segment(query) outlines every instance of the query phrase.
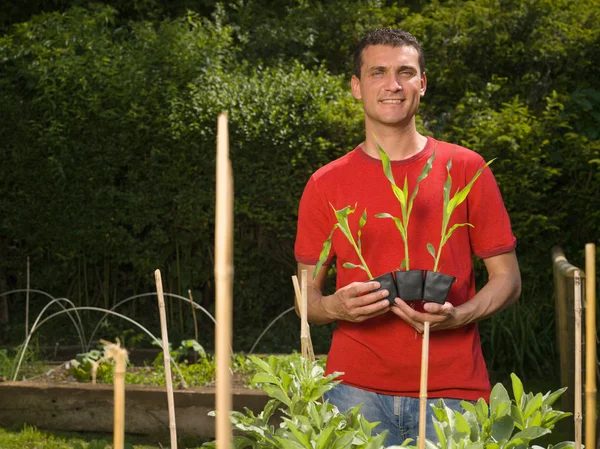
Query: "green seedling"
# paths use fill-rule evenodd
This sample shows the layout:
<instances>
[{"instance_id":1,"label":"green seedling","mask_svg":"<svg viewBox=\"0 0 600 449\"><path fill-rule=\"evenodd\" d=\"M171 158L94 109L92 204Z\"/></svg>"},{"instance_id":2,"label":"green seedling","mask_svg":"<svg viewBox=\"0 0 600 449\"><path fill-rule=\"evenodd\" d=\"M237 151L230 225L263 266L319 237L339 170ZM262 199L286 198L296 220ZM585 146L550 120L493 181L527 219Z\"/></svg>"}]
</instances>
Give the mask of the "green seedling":
<instances>
[{"instance_id":1,"label":"green seedling","mask_svg":"<svg viewBox=\"0 0 600 449\"><path fill-rule=\"evenodd\" d=\"M349 205L337 211L331 203L330 204L334 211L337 221L323 245L320 255L313 274L313 280L315 279L329 255L331 249L331 245L333 234L336 229L340 229L341 231L355 250L361 264L357 265L346 261L343 265L346 268L359 268L365 271L370 279L374 279L362 255L361 237L362 229L366 223L367 219L367 213L365 208L359 222L359 227L356 242L353 236L348 223L348 216L356 211L357 203L352 210Z\"/></svg>"},{"instance_id":2,"label":"green seedling","mask_svg":"<svg viewBox=\"0 0 600 449\"><path fill-rule=\"evenodd\" d=\"M427 243L427 250L434 260L434 267L432 271L437 272L442 250L444 246L455 230L460 227L464 226L475 227L469 223L460 223L454 224L448 231L448 226L452 215L456 208L465 201L474 183L482 173L484 169L490 165L495 159L495 158L486 163L483 167L478 170L468 184L461 190L459 188L451 199L450 196L452 185L452 178L450 173L452 165L452 159L451 157L446 165L447 173L447 178L444 185L443 196L443 212L442 221L441 238L437 252L431 243Z\"/></svg>"},{"instance_id":3,"label":"green seedling","mask_svg":"<svg viewBox=\"0 0 600 449\"><path fill-rule=\"evenodd\" d=\"M435 150L427 161L423 168L412 193L409 198L409 193L407 176L405 176L403 188L398 187L396 183L392 172L390 159L377 140L374 135L382 162L384 173L391 185L394 194L400 203L402 215L402 219L394 216L388 213L381 213L374 215L378 218L392 218L401 235L404 243L404 259L400 265L400 269L410 270L410 263L408 241L408 229L409 221L413 206L413 204L418 192L420 182L424 180L430 173L435 157Z\"/></svg>"}]
</instances>

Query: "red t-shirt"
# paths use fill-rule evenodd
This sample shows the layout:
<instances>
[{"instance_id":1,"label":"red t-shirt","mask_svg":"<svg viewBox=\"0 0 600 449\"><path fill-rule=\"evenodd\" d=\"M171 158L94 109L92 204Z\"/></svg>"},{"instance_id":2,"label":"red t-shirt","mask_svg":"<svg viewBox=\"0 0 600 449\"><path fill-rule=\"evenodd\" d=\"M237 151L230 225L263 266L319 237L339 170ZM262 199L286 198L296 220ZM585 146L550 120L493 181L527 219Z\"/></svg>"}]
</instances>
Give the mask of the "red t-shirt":
<instances>
[{"instance_id":1,"label":"red t-shirt","mask_svg":"<svg viewBox=\"0 0 600 449\"><path fill-rule=\"evenodd\" d=\"M404 257L403 240L392 219L376 218L375 214L387 212L401 219L401 208L383 171L381 161L370 157L359 146L351 152L316 171L308 181L300 202L295 254L297 262L312 265L317 263L322 247L336 221L331 205L337 209L357 204L356 211L348 217L355 240L360 218L366 207L368 218L362 230L362 254L374 277L398 269ZM343 371L342 382L357 387L386 394L418 397L422 340L408 324L390 312L360 323L340 321L334 332L327 363L327 373ZM455 230L443 249L437 271L457 277L446 300L457 306L473 298L476 289L471 255L486 258L511 251L517 246L496 180L487 167L475 182L467 200L458 207L452 215L448 229L455 223L471 223L474 227L461 227ZM428 177L420 183L410 219L408 232L410 269L433 270L434 261L426 246L429 242L437 249L440 244L444 185L447 177L446 163L452 157L452 197L458 188L464 188L485 162L479 154L465 148L429 138L425 148L408 159L391 162L396 185L402 187L407 175L410 196L424 165L435 149L436 157ZM432 332L430 337L428 397L444 397L474 400L489 397L490 386L476 323L458 329ZM360 263L355 251L339 229L333 235L330 259L336 257L337 278L336 283L338 289L352 282L369 280L364 270L343 268L343 262Z\"/></svg>"}]
</instances>

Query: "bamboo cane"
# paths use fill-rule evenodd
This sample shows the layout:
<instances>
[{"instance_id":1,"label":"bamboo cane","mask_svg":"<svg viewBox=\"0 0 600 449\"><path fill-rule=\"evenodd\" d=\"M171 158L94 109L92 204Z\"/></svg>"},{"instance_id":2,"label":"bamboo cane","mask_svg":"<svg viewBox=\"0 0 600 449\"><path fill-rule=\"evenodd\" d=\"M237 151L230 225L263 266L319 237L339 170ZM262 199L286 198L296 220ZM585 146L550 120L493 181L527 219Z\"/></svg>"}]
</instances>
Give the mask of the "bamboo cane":
<instances>
[{"instance_id":1,"label":"bamboo cane","mask_svg":"<svg viewBox=\"0 0 600 449\"><path fill-rule=\"evenodd\" d=\"M127 360L127 351L121 347L118 338L116 344L100 340L102 344L108 347L104 354L106 359L111 358L115 360L114 377L114 424L113 445L114 449L124 449L125 419L125 376Z\"/></svg>"},{"instance_id":2,"label":"bamboo cane","mask_svg":"<svg viewBox=\"0 0 600 449\"><path fill-rule=\"evenodd\" d=\"M580 270L574 271L574 300L575 322L575 392L574 406L575 440L575 449L581 449L582 437L582 393L581 376L582 364L581 321L582 307L581 298L581 285Z\"/></svg>"},{"instance_id":3,"label":"bamboo cane","mask_svg":"<svg viewBox=\"0 0 600 449\"><path fill-rule=\"evenodd\" d=\"M426 418L427 396L428 364L429 344L430 326L430 322L424 322L424 331L422 345L421 375L420 382L420 402L419 425L418 449L425 449Z\"/></svg>"},{"instance_id":4,"label":"bamboo cane","mask_svg":"<svg viewBox=\"0 0 600 449\"><path fill-rule=\"evenodd\" d=\"M597 393L596 372L597 358L596 353L597 349L596 344L596 268L595 263L596 251L595 244L591 243L585 245L586 301L586 309L585 313L586 319L586 370L585 393L586 397L585 406L585 447L588 449L594 449L596 446L596 407Z\"/></svg>"},{"instance_id":5,"label":"bamboo cane","mask_svg":"<svg viewBox=\"0 0 600 449\"><path fill-rule=\"evenodd\" d=\"M215 269L216 291L216 317L217 321L216 332L216 427L216 441L218 449L230 449L232 438L231 424L229 416L232 402L231 392L230 355L229 350L232 339L232 292L233 270L232 256L233 236L233 184L229 154L228 120L226 113L221 113L218 118L217 152L216 169L216 210L215 233Z\"/></svg>"},{"instance_id":6,"label":"bamboo cane","mask_svg":"<svg viewBox=\"0 0 600 449\"><path fill-rule=\"evenodd\" d=\"M166 386L167 386L167 394L169 418L169 422L171 449L177 449L177 442L176 425L174 399L171 370L171 361L169 349L169 344L164 297L161 274L158 268L155 272L155 276L158 300L161 326L162 345L163 349Z\"/></svg>"},{"instance_id":7,"label":"bamboo cane","mask_svg":"<svg viewBox=\"0 0 600 449\"><path fill-rule=\"evenodd\" d=\"M315 359L314 352L311 338L307 315L308 315L307 308L307 287L304 286L307 277L306 274L306 270L302 270L301 276L304 290L301 289L296 275L292 276L292 280L295 292L297 308L300 312L301 318L301 351L302 357L309 358L313 363Z\"/></svg>"}]
</instances>

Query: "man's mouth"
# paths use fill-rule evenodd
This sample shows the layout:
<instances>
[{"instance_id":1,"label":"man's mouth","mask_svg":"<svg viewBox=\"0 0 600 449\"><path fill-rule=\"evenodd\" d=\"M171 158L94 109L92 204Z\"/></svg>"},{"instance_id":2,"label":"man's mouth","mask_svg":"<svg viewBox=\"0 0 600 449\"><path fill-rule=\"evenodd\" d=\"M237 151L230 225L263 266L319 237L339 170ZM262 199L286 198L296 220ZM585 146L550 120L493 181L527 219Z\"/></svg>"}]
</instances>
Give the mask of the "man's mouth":
<instances>
[{"instance_id":1,"label":"man's mouth","mask_svg":"<svg viewBox=\"0 0 600 449\"><path fill-rule=\"evenodd\" d=\"M399 99L383 99L385 100L380 100L382 103L387 104L400 104L405 100Z\"/></svg>"}]
</instances>

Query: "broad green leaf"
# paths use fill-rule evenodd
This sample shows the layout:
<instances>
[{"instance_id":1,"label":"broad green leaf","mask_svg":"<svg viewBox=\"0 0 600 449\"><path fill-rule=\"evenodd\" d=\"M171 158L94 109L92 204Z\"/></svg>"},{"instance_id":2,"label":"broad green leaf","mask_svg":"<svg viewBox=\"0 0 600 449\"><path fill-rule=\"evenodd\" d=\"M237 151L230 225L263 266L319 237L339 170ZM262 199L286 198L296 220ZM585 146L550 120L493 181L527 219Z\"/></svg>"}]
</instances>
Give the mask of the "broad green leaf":
<instances>
[{"instance_id":1,"label":"broad green leaf","mask_svg":"<svg viewBox=\"0 0 600 449\"><path fill-rule=\"evenodd\" d=\"M477 401L476 406L476 415L479 422L482 423L486 421L489 415L489 412L488 405L485 400L481 398Z\"/></svg>"},{"instance_id":2,"label":"broad green leaf","mask_svg":"<svg viewBox=\"0 0 600 449\"><path fill-rule=\"evenodd\" d=\"M555 445L548 449L574 449L575 447L575 443L572 441L564 441Z\"/></svg>"},{"instance_id":3,"label":"broad green leaf","mask_svg":"<svg viewBox=\"0 0 600 449\"><path fill-rule=\"evenodd\" d=\"M287 394L281 390L281 388L271 385L264 385L262 388L269 396L280 401L289 407L292 405L291 401Z\"/></svg>"},{"instance_id":4,"label":"broad green leaf","mask_svg":"<svg viewBox=\"0 0 600 449\"><path fill-rule=\"evenodd\" d=\"M519 407L522 407L523 385L520 379L513 373L512 372L510 376L512 383L513 393L516 403Z\"/></svg>"},{"instance_id":5,"label":"broad green leaf","mask_svg":"<svg viewBox=\"0 0 600 449\"><path fill-rule=\"evenodd\" d=\"M537 393L532 400L528 402L524 411L524 416L523 414L524 419L527 419L534 411L539 409L542 406L543 402L543 397L541 393Z\"/></svg>"},{"instance_id":6,"label":"broad green leaf","mask_svg":"<svg viewBox=\"0 0 600 449\"><path fill-rule=\"evenodd\" d=\"M493 388L490 395L490 412L491 416L501 417L506 413L501 413L498 411L501 407L504 408L506 403L510 404L510 399L508 394L505 388L501 383L497 383Z\"/></svg>"},{"instance_id":7,"label":"broad green leaf","mask_svg":"<svg viewBox=\"0 0 600 449\"><path fill-rule=\"evenodd\" d=\"M465 418L460 412L456 411L454 412L455 422L455 433L459 434L470 435L471 431L469 424Z\"/></svg>"},{"instance_id":8,"label":"broad green leaf","mask_svg":"<svg viewBox=\"0 0 600 449\"><path fill-rule=\"evenodd\" d=\"M542 426L542 414L540 410L538 409L533 412L527 421L527 425L530 426Z\"/></svg>"},{"instance_id":9,"label":"broad green leaf","mask_svg":"<svg viewBox=\"0 0 600 449\"><path fill-rule=\"evenodd\" d=\"M437 421L434 418L434 423L433 421L435 431L439 441L441 449L446 447L446 436L444 431L443 430L441 423Z\"/></svg>"},{"instance_id":10,"label":"broad green leaf","mask_svg":"<svg viewBox=\"0 0 600 449\"><path fill-rule=\"evenodd\" d=\"M516 427L520 429L521 431L524 427L524 420L522 412L520 408L520 407L515 404L511 404L511 415L513 419L515 422Z\"/></svg>"},{"instance_id":11,"label":"broad green leaf","mask_svg":"<svg viewBox=\"0 0 600 449\"><path fill-rule=\"evenodd\" d=\"M328 445L335 430L335 428L331 426L324 428L318 436L316 443L316 449L325 449Z\"/></svg>"},{"instance_id":12,"label":"broad green leaf","mask_svg":"<svg viewBox=\"0 0 600 449\"><path fill-rule=\"evenodd\" d=\"M567 389L567 387L565 387L550 393L549 391L544 397L543 404L547 406L549 406L553 405L556 401Z\"/></svg>"},{"instance_id":13,"label":"broad green leaf","mask_svg":"<svg viewBox=\"0 0 600 449\"><path fill-rule=\"evenodd\" d=\"M496 442L500 442L509 440L513 432L514 428L514 422L512 418L508 415L504 415L492 424L492 436Z\"/></svg>"},{"instance_id":14,"label":"broad green leaf","mask_svg":"<svg viewBox=\"0 0 600 449\"><path fill-rule=\"evenodd\" d=\"M509 449L510 448L515 447L522 444L528 444L528 442L535 439L552 432L548 429L545 429L541 427L529 427L515 434L506 445L505 448Z\"/></svg>"}]
</instances>

